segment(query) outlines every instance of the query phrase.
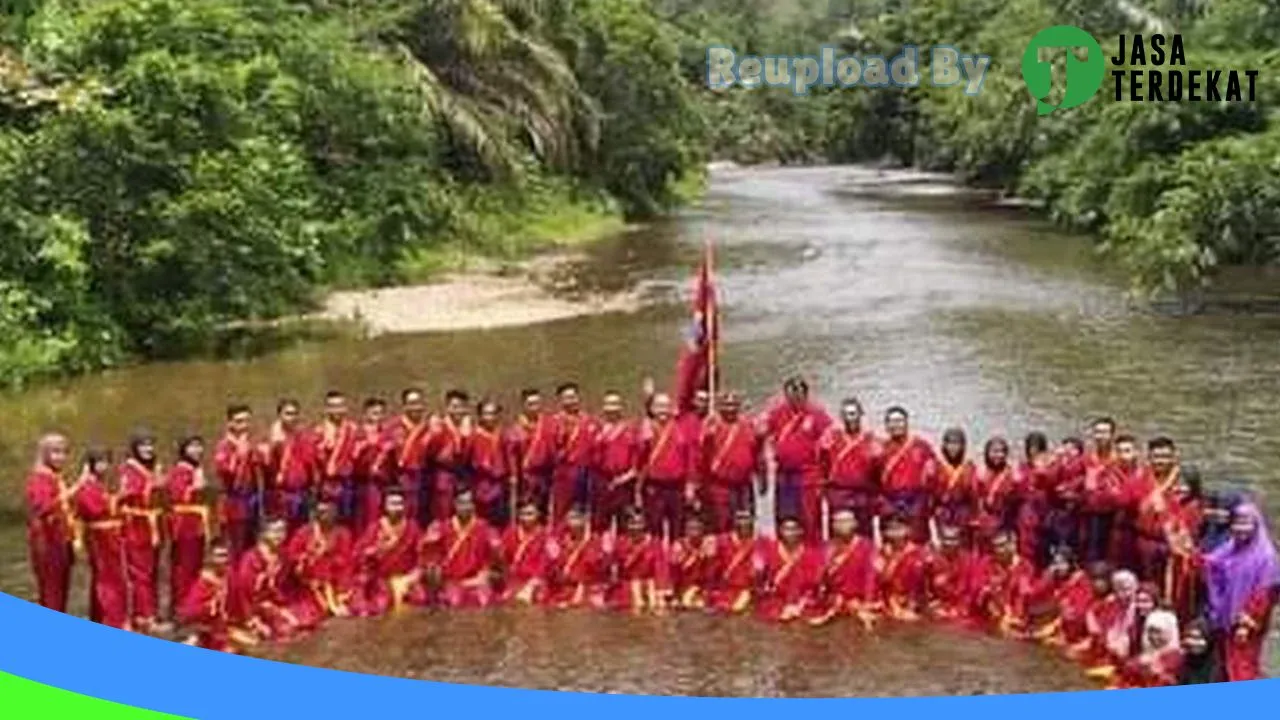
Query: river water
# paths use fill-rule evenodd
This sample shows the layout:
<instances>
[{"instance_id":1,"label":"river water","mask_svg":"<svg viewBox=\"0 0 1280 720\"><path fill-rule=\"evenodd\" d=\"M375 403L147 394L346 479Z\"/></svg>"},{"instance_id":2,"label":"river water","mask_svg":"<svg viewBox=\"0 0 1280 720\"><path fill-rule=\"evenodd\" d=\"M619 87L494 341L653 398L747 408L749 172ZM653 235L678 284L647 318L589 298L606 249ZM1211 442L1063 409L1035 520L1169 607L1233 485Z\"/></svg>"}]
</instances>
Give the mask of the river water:
<instances>
[{"instance_id":1,"label":"river water","mask_svg":"<svg viewBox=\"0 0 1280 720\"><path fill-rule=\"evenodd\" d=\"M637 393L643 375L670 376L686 311L679 304L705 235L715 239L724 307L722 361L725 382L759 402L788 374L802 372L829 404L856 393L874 417L889 404L905 404L918 428L933 434L952 423L966 426L977 443L993 432L1016 438L1035 428L1057 436L1081 432L1088 418L1106 412L1139 436L1170 433L1210 479L1240 478L1265 491L1280 486L1280 435L1269 420L1280 403L1280 317L1219 314L1174 318L1134 310L1126 300L1121 277L1092 256L1088 240L1064 235L1016 211L998 210L938 179L855 168L717 170L703 205L673 220L604 242L573 274L582 289L622 290L640 286L658 301L633 314L585 317L526 328L311 342L244 360L155 364L79 379L4 399L0 444L6 491L0 506L0 591L30 596L22 533L20 482L36 434L48 427L63 428L78 440L119 444L138 422L172 438L192 428L214 436L224 404L243 397L266 415L281 393L306 398L314 407L328 388L392 397L406 384L424 384L435 394L455 385L513 400L518 388L576 379L593 399L609 387ZM320 635L277 654L280 659L351 670L459 682L606 692L774 696L922 695L1043 691L1084 687L1075 670L1038 649L939 630L897 630L866 637L848 628L771 628L744 621L688 617L651 619L582 614L499 611L474 614L429 614L334 624Z\"/></svg>"}]
</instances>

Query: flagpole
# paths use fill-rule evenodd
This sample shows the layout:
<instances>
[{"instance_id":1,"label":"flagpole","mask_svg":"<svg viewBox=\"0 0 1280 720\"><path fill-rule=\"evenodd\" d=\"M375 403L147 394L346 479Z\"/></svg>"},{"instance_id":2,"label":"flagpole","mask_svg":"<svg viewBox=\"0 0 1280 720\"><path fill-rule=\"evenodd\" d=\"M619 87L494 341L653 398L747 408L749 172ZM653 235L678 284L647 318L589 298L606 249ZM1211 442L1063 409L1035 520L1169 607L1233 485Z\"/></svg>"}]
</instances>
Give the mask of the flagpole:
<instances>
[{"instance_id":1,"label":"flagpole","mask_svg":"<svg viewBox=\"0 0 1280 720\"><path fill-rule=\"evenodd\" d=\"M708 278L713 298L710 316L707 320L709 327L707 328L709 337L708 356L708 417L714 417L717 400L716 378L717 374L717 348L719 337L719 298L716 289L713 260L714 256L714 246L711 235L707 234L705 238L705 253Z\"/></svg>"}]
</instances>

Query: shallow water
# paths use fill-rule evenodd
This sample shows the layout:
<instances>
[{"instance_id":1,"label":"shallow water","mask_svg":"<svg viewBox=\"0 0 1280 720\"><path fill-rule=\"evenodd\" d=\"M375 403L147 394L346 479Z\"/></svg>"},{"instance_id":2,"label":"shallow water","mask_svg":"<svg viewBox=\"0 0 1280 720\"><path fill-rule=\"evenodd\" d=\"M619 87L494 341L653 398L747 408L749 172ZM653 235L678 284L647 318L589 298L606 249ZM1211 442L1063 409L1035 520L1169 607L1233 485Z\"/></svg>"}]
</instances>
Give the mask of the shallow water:
<instances>
[{"instance_id":1,"label":"shallow water","mask_svg":"<svg viewBox=\"0 0 1280 720\"><path fill-rule=\"evenodd\" d=\"M873 415L891 403L907 405L917 426L932 434L951 424L964 424L976 444L993 432L1017 438L1035 428L1057 436L1081 432L1087 418L1107 412L1139 436L1170 433L1210 479L1245 477L1264 490L1280 487L1280 435L1269 420L1280 401L1280 317L1216 314L1176 319L1131 310L1118 275L1092 257L1089 244L1015 212L984 209L981 197L949 188L941 179L850 168L717 171L704 205L668 222L603 243L578 270L581 289L643 287L660 302L636 314L586 317L525 328L312 343L247 361L156 364L68 382L0 401L8 420L0 430L0 460L7 472L0 509L0 590L30 595L22 531L20 483L34 437L45 427L62 427L78 440L120 444L134 424L144 423L171 439L192 428L214 436L224 404L242 397L266 414L281 393L299 396L315 407L326 389L393 396L406 384L425 384L433 395L455 385L513 400L518 388L576 378L593 399L608 387L637 392L643 375L669 378L686 312L679 304L705 233L717 242L724 311L724 381L758 401L775 390L780 377L802 371L828 403L856 393ZM784 629L697 617L656 620L594 615L524 615L507 613L413 617L341 623L284 654L297 662L440 680L596 691L728 695L907 695L1081 688L1077 674L1038 650L972 637L915 629L864 639L849 629Z\"/></svg>"}]
</instances>

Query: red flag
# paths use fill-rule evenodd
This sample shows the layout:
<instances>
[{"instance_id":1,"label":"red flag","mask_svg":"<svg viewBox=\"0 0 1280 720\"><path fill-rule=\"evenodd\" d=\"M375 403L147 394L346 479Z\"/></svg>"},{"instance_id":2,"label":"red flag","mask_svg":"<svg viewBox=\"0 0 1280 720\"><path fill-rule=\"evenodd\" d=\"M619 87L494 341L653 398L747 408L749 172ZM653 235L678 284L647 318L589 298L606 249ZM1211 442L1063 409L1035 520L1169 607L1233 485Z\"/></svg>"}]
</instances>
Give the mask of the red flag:
<instances>
[{"instance_id":1,"label":"red flag","mask_svg":"<svg viewBox=\"0 0 1280 720\"><path fill-rule=\"evenodd\" d=\"M703 256L695 276L691 304L691 320L685 331L685 339L677 362L675 392L676 407L681 411L691 410L695 393L701 389L713 394L717 379L717 357L719 334L719 320L712 260L712 245L709 239L705 244Z\"/></svg>"}]
</instances>

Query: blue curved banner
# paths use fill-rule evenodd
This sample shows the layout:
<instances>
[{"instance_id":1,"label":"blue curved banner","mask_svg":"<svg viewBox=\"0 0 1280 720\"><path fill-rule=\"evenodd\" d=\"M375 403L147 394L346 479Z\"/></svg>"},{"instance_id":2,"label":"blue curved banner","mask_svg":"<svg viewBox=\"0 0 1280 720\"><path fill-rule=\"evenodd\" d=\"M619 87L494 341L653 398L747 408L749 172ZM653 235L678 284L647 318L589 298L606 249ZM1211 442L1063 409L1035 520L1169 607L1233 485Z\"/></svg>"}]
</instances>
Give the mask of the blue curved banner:
<instances>
[{"instance_id":1,"label":"blue curved banner","mask_svg":"<svg viewBox=\"0 0 1280 720\"><path fill-rule=\"evenodd\" d=\"M409 680L320 669L220 653L111 629L0 593L0 672L85 696L196 720L276 720L445 715L468 717L544 717L677 720L723 716L743 720L776 720L781 716L849 717L872 713L903 720L968 717L1048 720L1130 716L1198 720L1248 706L1273 707L1280 698L1280 680L1137 690L991 696L876 699L731 699L614 695L494 688Z\"/></svg>"}]
</instances>

